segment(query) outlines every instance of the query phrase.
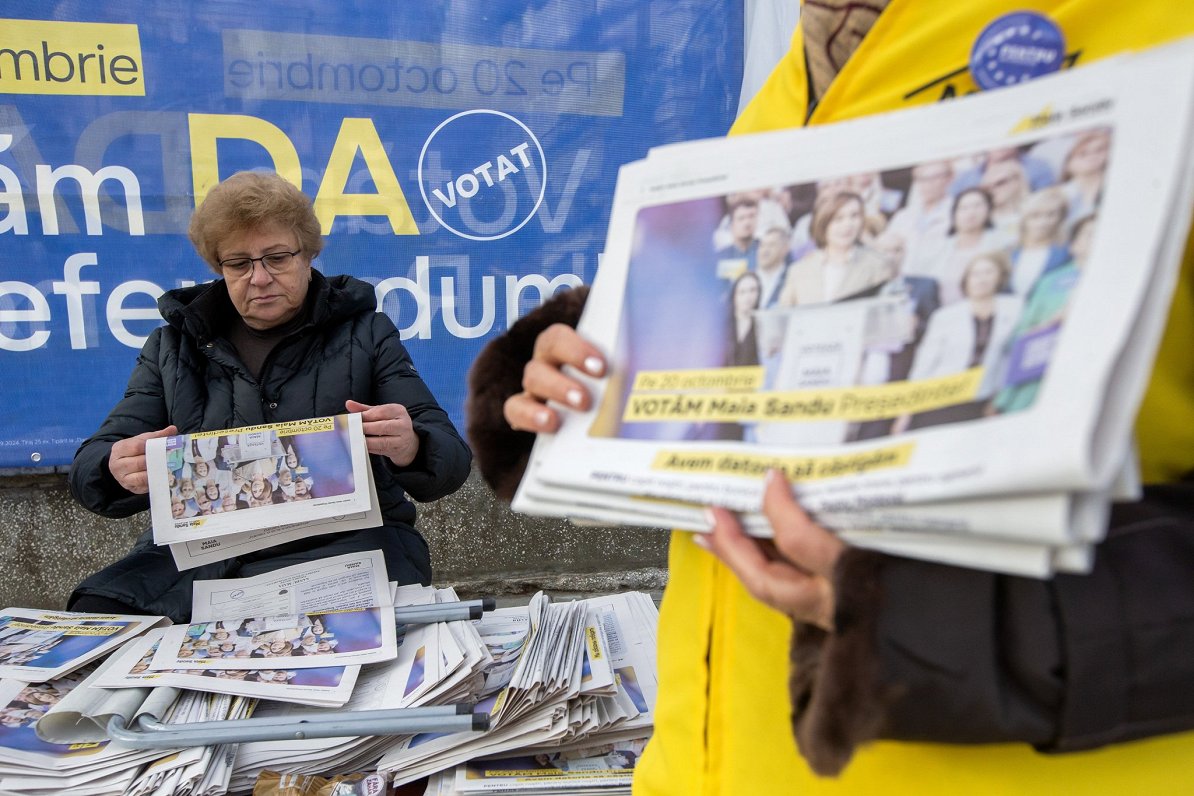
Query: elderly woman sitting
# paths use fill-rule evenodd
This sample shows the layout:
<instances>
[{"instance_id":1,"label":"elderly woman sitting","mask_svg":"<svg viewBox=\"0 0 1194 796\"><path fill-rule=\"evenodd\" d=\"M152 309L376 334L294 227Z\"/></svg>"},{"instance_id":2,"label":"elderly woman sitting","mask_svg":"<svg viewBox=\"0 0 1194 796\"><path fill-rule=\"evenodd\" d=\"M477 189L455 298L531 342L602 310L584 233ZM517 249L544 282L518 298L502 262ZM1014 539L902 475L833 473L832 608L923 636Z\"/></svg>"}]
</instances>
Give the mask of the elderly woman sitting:
<instances>
[{"instance_id":1,"label":"elderly woman sitting","mask_svg":"<svg viewBox=\"0 0 1194 796\"><path fill-rule=\"evenodd\" d=\"M430 583L431 569L427 544L414 528L415 508L408 498L430 501L454 492L467 478L472 454L416 371L392 321L377 310L373 286L348 276L325 277L311 266L324 245L309 198L275 173L241 172L215 187L193 214L189 235L198 252L221 280L165 292L158 304L166 325L153 331L143 348L123 398L92 437L76 452L69 479L72 494L88 509L108 517L126 517L148 508L145 444L148 438L357 412L361 413L383 520L380 527L311 537L183 572L177 570L168 549L154 546L148 530L125 558L86 579L73 593L68 606L74 610L166 615L179 622L189 619L193 580L255 575L299 562L372 549L383 551L391 581Z\"/></svg>"}]
</instances>

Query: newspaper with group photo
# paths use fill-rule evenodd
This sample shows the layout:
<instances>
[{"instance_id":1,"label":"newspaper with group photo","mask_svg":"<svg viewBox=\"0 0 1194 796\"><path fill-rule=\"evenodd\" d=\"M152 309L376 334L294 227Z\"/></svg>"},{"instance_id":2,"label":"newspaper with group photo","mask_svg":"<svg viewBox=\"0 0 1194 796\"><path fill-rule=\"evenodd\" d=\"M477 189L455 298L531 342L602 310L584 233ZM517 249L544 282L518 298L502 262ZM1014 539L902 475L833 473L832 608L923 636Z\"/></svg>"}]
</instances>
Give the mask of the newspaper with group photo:
<instances>
[{"instance_id":1,"label":"newspaper with group photo","mask_svg":"<svg viewBox=\"0 0 1194 796\"><path fill-rule=\"evenodd\" d=\"M984 539L1028 551L1040 573L1083 566L1103 530L1108 502L1137 492L1131 429L1164 324L1190 222L1194 47L1187 41L1058 73L1012 88L834 125L677 144L659 148L620 171L605 252L578 330L602 349L610 365L608 379L583 379L595 396L592 411L568 413L560 433L539 438L514 506L520 511L598 518L646 507L639 525L682 513L692 521L668 524L702 531L699 506L715 503L745 513L752 533L770 532L759 514L764 474L774 468L787 474L804 505L827 525L908 554L963 558ZM1052 508L1033 525L991 527L991 503L1004 503L1013 515L1044 499Z\"/></svg>"},{"instance_id":2,"label":"newspaper with group photo","mask_svg":"<svg viewBox=\"0 0 1194 796\"><path fill-rule=\"evenodd\" d=\"M31 683L42 683L56 679L106 654L136 635L152 628L171 624L166 617L45 611L40 609L6 608L0 615L0 677Z\"/></svg>"},{"instance_id":3,"label":"newspaper with group photo","mask_svg":"<svg viewBox=\"0 0 1194 796\"><path fill-rule=\"evenodd\" d=\"M237 534L237 542L221 552L220 559L259 548L253 542L268 546L287 539L251 536L253 532L289 526L304 535L367 527L326 524L328 520L342 521L352 515L362 522L377 503L360 417L357 413L263 425L149 439L146 449L151 515L155 544L171 546L176 558L195 559L189 566L208 562L203 553L215 546L202 541ZM199 549L178 546L199 541Z\"/></svg>"},{"instance_id":4,"label":"newspaper with group photo","mask_svg":"<svg viewBox=\"0 0 1194 796\"><path fill-rule=\"evenodd\" d=\"M161 754L158 750L138 751L113 748L104 740L86 743L58 743L45 740L38 735L36 727L46 713L82 684L92 668L86 667L44 683L30 684L16 680L0 679L0 792L13 792L9 787L12 777L32 769L41 773L53 772L59 775L106 770L110 766L126 766L151 759ZM51 783L60 789L61 781ZM45 792L61 792L56 788Z\"/></svg>"},{"instance_id":5,"label":"newspaper with group photo","mask_svg":"<svg viewBox=\"0 0 1194 796\"><path fill-rule=\"evenodd\" d=\"M149 668L165 630L154 630L128 643L113 655L115 661L103 677L97 678L93 685L100 688L169 687L257 698L323 707L342 707L350 698L360 670L359 665L296 669L289 668L283 663L272 669L231 669L193 668L153 671Z\"/></svg>"},{"instance_id":6,"label":"newspaper with group photo","mask_svg":"<svg viewBox=\"0 0 1194 796\"><path fill-rule=\"evenodd\" d=\"M143 671L181 670L199 672L224 669L255 670L254 681L284 682L297 670L374 663L393 659L398 654L392 592L382 554L377 550L312 561L249 578L194 581L191 624L170 627L160 637L157 648ZM318 684L329 686L340 679L329 673Z\"/></svg>"},{"instance_id":7,"label":"newspaper with group photo","mask_svg":"<svg viewBox=\"0 0 1194 796\"><path fill-rule=\"evenodd\" d=\"M376 491L371 467L366 467L372 504L368 511L333 516L323 519L307 520L252 530L198 538L169 545L176 567L182 571L229 558L246 554L309 536L334 533L380 526L382 522L380 507L375 499Z\"/></svg>"}]
</instances>

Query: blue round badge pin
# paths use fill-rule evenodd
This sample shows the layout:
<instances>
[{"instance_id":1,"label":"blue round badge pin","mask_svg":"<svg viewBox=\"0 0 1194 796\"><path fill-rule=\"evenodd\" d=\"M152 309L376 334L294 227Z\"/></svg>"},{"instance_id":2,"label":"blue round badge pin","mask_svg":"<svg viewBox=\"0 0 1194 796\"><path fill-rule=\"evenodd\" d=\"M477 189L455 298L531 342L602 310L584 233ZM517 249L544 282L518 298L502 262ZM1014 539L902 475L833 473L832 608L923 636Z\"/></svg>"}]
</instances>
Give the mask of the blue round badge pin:
<instances>
[{"instance_id":1,"label":"blue round badge pin","mask_svg":"<svg viewBox=\"0 0 1194 796\"><path fill-rule=\"evenodd\" d=\"M978 86L985 90L1010 86L1060 70L1065 56L1064 33L1050 18L1035 12L1021 11L1000 16L985 27L976 40L971 52L969 65L972 76Z\"/></svg>"}]
</instances>

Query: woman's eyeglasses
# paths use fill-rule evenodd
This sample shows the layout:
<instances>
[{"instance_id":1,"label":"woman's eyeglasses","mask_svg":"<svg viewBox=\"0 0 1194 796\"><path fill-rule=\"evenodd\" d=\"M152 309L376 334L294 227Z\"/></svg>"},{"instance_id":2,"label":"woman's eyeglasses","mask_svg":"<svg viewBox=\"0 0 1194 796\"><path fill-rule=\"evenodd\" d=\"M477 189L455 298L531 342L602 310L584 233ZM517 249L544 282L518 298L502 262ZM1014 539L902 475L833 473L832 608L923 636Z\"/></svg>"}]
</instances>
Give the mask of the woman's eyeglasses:
<instances>
[{"instance_id":1,"label":"woman's eyeglasses","mask_svg":"<svg viewBox=\"0 0 1194 796\"><path fill-rule=\"evenodd\" d=\"M285 273L293 267L300 250L292 252L274 252L255 258L240 257L220 261L218 264L225 277L239 279L250 275L253 269L253 264L259 261L268 273L275 276Z\"/></svg>"}]
</instances>

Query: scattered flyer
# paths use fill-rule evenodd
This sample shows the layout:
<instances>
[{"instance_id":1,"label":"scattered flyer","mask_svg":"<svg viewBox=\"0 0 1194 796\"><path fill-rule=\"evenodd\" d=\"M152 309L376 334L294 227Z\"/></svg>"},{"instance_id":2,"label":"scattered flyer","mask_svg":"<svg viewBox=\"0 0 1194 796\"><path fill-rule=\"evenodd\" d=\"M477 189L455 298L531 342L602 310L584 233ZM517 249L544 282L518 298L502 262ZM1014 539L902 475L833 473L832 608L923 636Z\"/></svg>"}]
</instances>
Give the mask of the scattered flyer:
<instances>
[{"instance_id":1,"label":"scattered flyer","mask_svg":"<svg viewBox=\"0 0 1194 796\"><path fill-rule=\"evenodd\" d=\"M454 786L457 793L501 793L516 790L530 792L574 792L590 788L604 791L618 786L629 787L636 763L643 753L647 739L639 738L583 748L560 751L543 751L531 754L473 760L456 767Z\"/></svg>"},{"instance_id":2,"label":"scattered flyer","mask_svg":"<svg viewBox=\"0 0 1194 796\"><path fill-rule=\"evenodd\" d=\"M360 671L360 665L303 669L281 667L274 669L188 669L151 671L149 667L164 631L157 628L128 643L115 654L116 661L93 685L103 688L118 688L170 686L183 689L249 697L322 707L342 707L351 696Z\"/></svg>"},{"instance_id":3,"label":"scattered flyer","mask_svg":"<svg viewBox=\"0 0 1194 796\"><path fill-rule=\"evenodd\" d=\"M393 605L393 598L383 555L380 551L372 550L310 561L253 577L215 580L196 580L193 585L192 606L192 621L215 621L231 617L263 616Z\"/></svg>"},{"instance_id":4,"label":"scattered flyer","mask_svg":"<svg viewBox=\"0 0 1194 796\"><path fill-rule=\"evenodd\" d=\"M185 548L183 552L193 556L203 553L205 540L230 535L364 514L377 505L359 413L151 439L146 447L151 517L155 543L160 545L199 542L199 549Z\"/></svg>"},{"instance_id":5,"label":"scattered flyer","mask_svg":"<svg viewBox=\"0 0 1194 796\"><path fill-rule=\"evenodd\" d=\"M273 671L345 666L393 660L398 653L392 594L382 553L375 550L312 561L249 578L194 581L192 603L192 624L174 627L163 634L158 650L150 660L149 671L176 670L241 669Z\"/></svg>"},{"instance_id":6,"label":"scattered flyer","mask_svg":"<svg viewBox=\"0 0 1194 796\"><path fill-rule=\"evenodd\" d=\"M40 683L55 679L98 658L135 635L153 627L170 624L168 618L153 616L113 615L70 612L53 612L34 609L6 608L0 616L0 678L10 678L26 682Z\"/></svg>"},{"instance_id":7,"label":"scattered flyer","mask_svg":"<svg viewBox=\"0 0 1194 796\"><path fill-rule=\"evenodd\" d=\"M467 778L469 789L524 792L525 781L552 778L562 792L574 778L561 776L565 769L580 777L583 770L591 773L585 788L627 780L641 747L624 749L628 755L607 757L619 743L643 739L651 733L656 685L655 642L658 611L649 595L631 592L572 602L552 602L541 592L526 607L502 607L473 622L478 639L491 653L479 672L488 675L482 698L474 704L474 712L486 712L492 721L488 732L426 732L394 740L376 766L379 772L389 775L396 786L442 771L453 781L452 766L479 759L516 758L505 763L482 764L484 771ZM428 662L439 657L429 653Z\"/></svg>"},{"instance_id":8,"label":"scattered flyer","mask_svg":"<svg viewBox=\"0 0 1194 796\"><path fill-rule=\"evenodd\" d=\"M150 670L195 669L243 669L260 670L301 669L375 663L391 660L398 655L393 607L386 607L267 616L257 616L173 626L164 632L158 649L151 660Z\"/></svg>"}]
</instances>

